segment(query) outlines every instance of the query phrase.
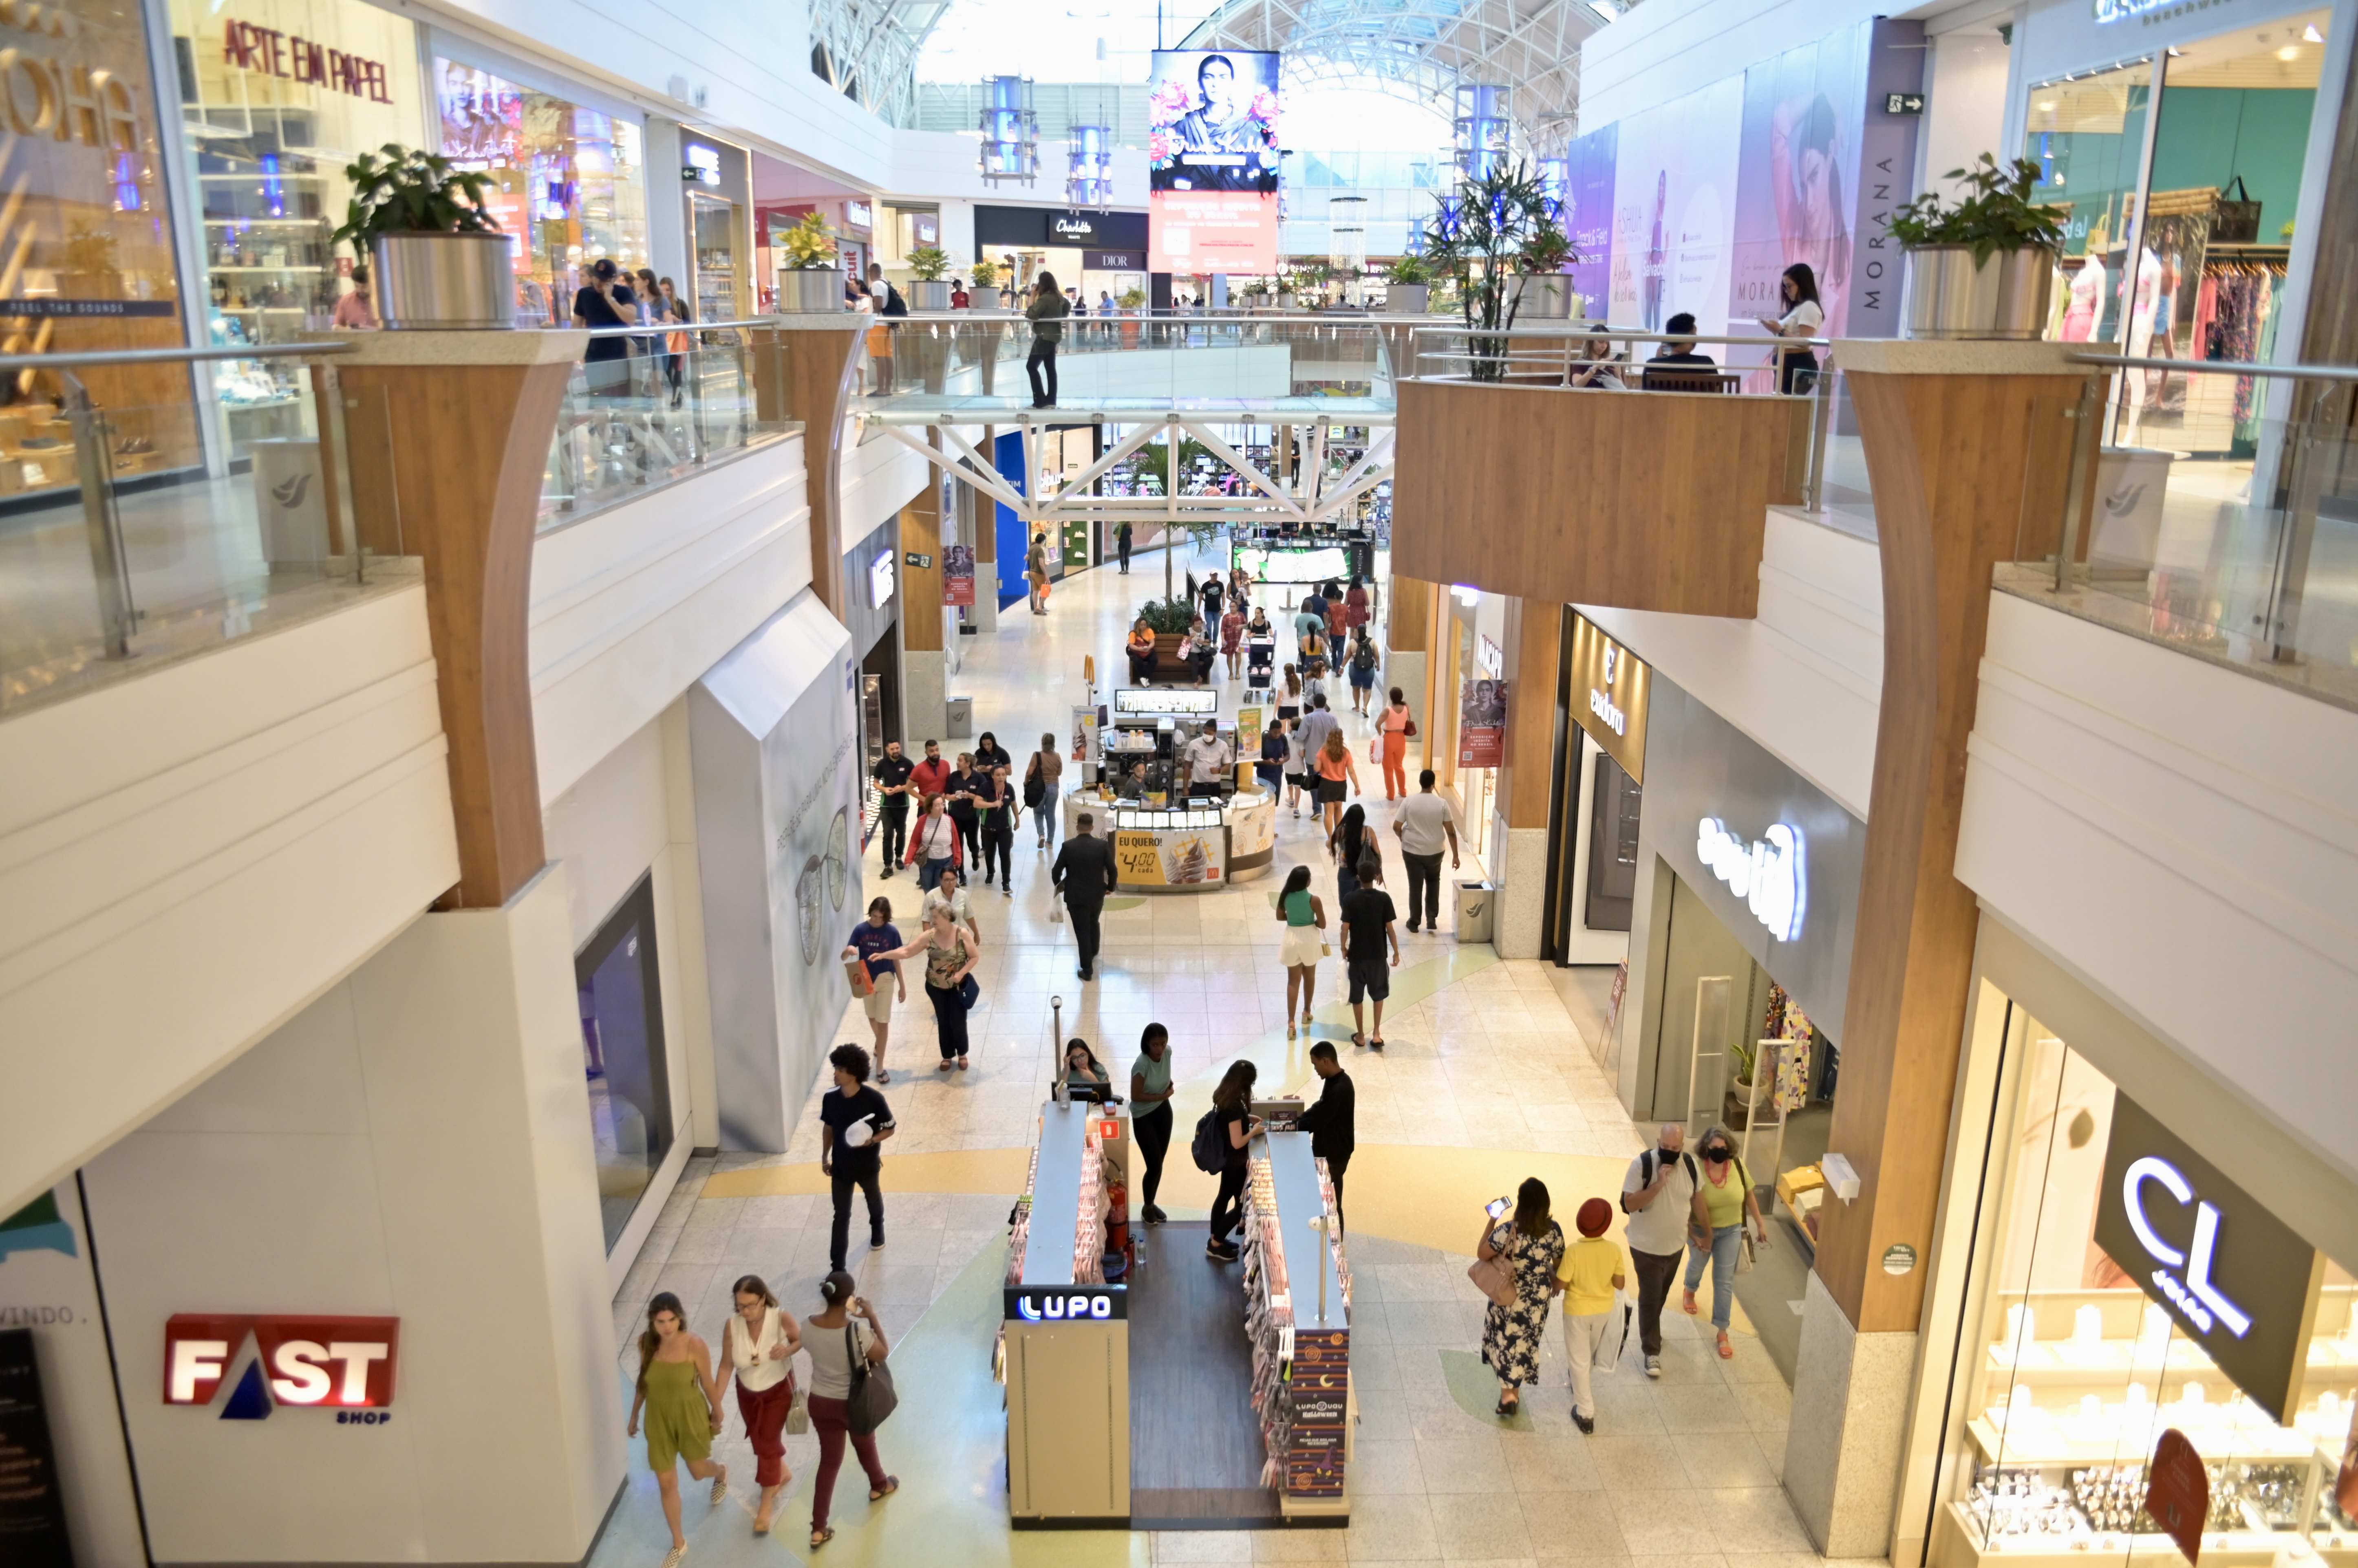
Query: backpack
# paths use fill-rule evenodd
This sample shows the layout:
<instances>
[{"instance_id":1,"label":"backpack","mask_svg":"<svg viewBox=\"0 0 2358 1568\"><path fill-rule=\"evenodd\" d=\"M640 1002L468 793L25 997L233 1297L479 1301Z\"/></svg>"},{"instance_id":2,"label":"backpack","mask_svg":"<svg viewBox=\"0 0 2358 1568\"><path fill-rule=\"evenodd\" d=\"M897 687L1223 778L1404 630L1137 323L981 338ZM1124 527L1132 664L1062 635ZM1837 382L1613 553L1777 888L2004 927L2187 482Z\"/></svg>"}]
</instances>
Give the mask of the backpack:
<instances>
[{"instance_id":1,"label":"backpack","mask_svg":"<svg viewBox=\"0 0 2358 1568\"><path fill-rule=\"evenodd\" d=\"M1659 1153L1659 1149L1649 1149L1640 1155L1640 1190L1652 1184ZM1679 1157L1693 1184L1700 1186L1700 1173L1693 1156L1682 1151ZM1625 1213L1632 1212L1628 1207L1628 1193L1622 1194L1622 1206Z\"/></svg>"},{"instance_id":2,"label":"backpack","mask_svg":"<svg viewBox=\"0 0 2358 1568\"><path fill-rule=\"evenodd\" d=\"M1191 1142L1190 1153L1198 1169L1207 1173L1218 1173L1225 1166L1228 1151L1225 1122L1218 1109L1216 1106L1198 1119Z\"/></svg>"},{"instance_id":3,"label":"backpack","mask_svg":"<svg viewBox=\"0 0 2358 1568\"><path fill-rule=\"evenodd\" d=\"M884 300L876 309L876 315L889 317L907 317L908 309L905 302L897 290L887 279L884 283L885 296Z\"/></svg>"},{"instance_id":4,"label":"backpack","mask_svg":"<svg viewBox=\"0 0 2358 1568\"><path fill-rule=\"evenodd\" d=\"M1353 668L1361 671L1371 670L1377 666L1378 657L1372 644L1362 639L1352 655L1351 664Z\"/></svg>"}]
</instances>

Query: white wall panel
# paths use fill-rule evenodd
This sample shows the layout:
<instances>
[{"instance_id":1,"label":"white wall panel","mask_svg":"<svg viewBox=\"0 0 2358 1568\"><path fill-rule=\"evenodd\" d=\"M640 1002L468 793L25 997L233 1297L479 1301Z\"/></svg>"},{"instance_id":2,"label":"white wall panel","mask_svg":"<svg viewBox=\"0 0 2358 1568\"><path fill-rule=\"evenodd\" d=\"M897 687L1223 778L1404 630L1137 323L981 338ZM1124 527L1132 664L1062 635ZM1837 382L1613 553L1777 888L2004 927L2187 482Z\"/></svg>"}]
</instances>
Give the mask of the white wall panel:
<instances>
[{"instance_id":1,"label":"white wall panel","mask_svg":"<svg viewBox=\"0 0 2358 1568\"><path fill-rule=\"evenodd\" d=\"M9 1212L226 1064L400 931L459 878L423 588L413 585L0 724L0 1212Z\"/></svg>"},{"instance_id":2,"label":"white wall panel","mask_svg":"<svg viewBox=\"0 0 2358 1568\"><path fill-rule=\"evenodd\" d=\"M2348 1020L2358 1013L2358 818L2349 781L2358 774L2358 716L2012 597L1995 593L1965 791L1957 872L2008 924L2236 1097L2278 1122L2350 1176L2358 1177L2358 1134L2345 1110L2358 1097L2358 1054L2348 1048Z\"/></svg>"},{"instance_id":3,"label":"white wall panel","mask_svg":"<svg viewBox=\"0 0 2358 1568\"><path fill-rule=\"evenodd\" d=\"M1579 115L1584 133L1682 97L1793 48L1875 16L1901 10L1860 0L1647 0L1585 40L1581 49Z\"/></svg>"},{"instance_id":4,"label":"white wall panel","mask_svg":"<svg viewBox=\"0 0 2358 1568\"><path fill-rule=\"evenodd\" d=\"M542 535L535 546L532 591L530 660L542 799L552 803L630 736L651 723L712 665L809 583L810 563L802 438L797 435L653 493Z\"/></svg>"},{"instance_id":5,"label":"white wall panel","mask_svg":"<svg viewBox=\"0 0 2358 1568\"><path fill-rule=\"evenodd\" d=\"M1747 621L1578 606L1583 613L1862 820L1866 818L1881 685L1882 620L1879 551L1874 544L1772 508L1765 539L1758 619Z\"/></svg>"},{"instance_id":6,"label":"white wall panel","mask_svg":"<svg viewBox=\"0 0 2358 1568\"><path fill-rule=\"evenodd\" d=\"M862 439L848 431L840 460L841 539L847 553L864 544L869 535L926 491L935 470L927 460L899 441L876 433ZM979 431L970 430L964 433L970 441L979 440ZM864 580L857 589L865 592Z\"/></svg>"}]
</instances>

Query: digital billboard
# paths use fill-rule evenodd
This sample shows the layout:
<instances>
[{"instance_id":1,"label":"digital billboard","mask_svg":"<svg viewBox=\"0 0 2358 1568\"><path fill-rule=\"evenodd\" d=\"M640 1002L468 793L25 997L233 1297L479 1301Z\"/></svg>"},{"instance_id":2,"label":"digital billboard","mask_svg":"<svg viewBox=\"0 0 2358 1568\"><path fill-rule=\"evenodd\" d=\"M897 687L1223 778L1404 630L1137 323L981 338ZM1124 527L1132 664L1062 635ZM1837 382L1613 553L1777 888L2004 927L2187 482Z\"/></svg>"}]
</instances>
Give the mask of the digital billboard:
<instances>
[{"instance_id":1,"label":"digital billboard","mask_svg":"<svg viewBox=\"0 0 2358 1568\"><path fill-rule=\"evenodd\" d=\"M1277 199L1280 162L1279 54L1265 51L1158 51L1152 56L1149 95L1150 211L1149 268L1155 272L1200 273L1271 273L1277 265Z\"/></svg>"}]
</instances>

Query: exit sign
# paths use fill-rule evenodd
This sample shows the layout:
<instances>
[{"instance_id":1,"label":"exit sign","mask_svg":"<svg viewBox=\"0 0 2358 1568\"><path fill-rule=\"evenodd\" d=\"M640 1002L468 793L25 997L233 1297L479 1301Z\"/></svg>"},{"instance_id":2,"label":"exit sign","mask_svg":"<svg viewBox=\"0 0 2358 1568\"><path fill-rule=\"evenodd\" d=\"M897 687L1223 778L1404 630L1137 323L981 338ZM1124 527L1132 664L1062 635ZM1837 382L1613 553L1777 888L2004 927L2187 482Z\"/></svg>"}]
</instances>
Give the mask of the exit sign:
<instances>
[{"instance_id":1,"label":"exit sign","mask_svg":"<svg viewBox=\"0 0 2358 1568\"><path fill-rule=\"evenodd\" d=\"M1901 115L1920 115L1925 107L1925 97L1920 93L1895 92L1887 94L1885 111L1887 114Z\"/></svg>"}]
</instances>

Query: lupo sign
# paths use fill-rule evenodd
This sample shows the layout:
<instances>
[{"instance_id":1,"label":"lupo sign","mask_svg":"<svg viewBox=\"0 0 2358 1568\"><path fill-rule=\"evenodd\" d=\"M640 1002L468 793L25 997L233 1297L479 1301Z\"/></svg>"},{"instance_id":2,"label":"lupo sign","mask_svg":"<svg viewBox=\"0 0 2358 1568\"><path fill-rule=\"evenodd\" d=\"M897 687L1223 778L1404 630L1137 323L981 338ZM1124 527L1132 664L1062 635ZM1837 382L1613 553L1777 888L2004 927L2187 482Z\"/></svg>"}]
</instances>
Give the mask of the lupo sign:
<instances>
[{"instance_id":1,"label":"lupo sign","mask_svg":"<svg viewBox=\"0 0 2358 1568\"><path fill-rule=\"evenodd\" d=\"M2279 1423L2298 1405L2322 1281L2323 1255L2126 1097L2116 1093L2094 1231L2096 1244L2208 1354L2215 1365Z\"/></svg>"}]
</instances>

